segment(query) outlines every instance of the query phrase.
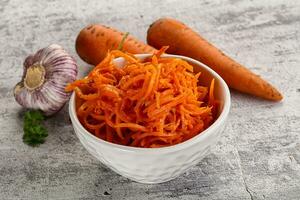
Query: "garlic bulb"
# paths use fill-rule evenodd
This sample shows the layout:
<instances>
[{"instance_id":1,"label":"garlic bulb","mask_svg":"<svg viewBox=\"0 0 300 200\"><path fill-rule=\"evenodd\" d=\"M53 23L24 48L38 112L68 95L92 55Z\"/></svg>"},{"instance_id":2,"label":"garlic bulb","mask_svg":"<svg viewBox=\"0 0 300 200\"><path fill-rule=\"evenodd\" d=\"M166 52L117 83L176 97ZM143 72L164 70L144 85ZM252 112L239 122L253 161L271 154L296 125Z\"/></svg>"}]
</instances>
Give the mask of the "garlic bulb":
<instances>
[{"instance_id":1,"label":"garlic bulb","mask_svg":"<svg viewBox=\"0 0 300 200\"><path fill-rule=\"evenodd\" d=\"M60 46L56 44L53 44L45 48L41 49L34 54L27 57L24 62L24 71L21 82L16 85L14 89L14 95L17 102L24 107L37 110L41 110L44 114L48 116L53 114L60 110L70 97L70 93L65 92L65 88L68 83L75 81L77 74L77 65L74 59Z\"/></svg>"}]
</instances>

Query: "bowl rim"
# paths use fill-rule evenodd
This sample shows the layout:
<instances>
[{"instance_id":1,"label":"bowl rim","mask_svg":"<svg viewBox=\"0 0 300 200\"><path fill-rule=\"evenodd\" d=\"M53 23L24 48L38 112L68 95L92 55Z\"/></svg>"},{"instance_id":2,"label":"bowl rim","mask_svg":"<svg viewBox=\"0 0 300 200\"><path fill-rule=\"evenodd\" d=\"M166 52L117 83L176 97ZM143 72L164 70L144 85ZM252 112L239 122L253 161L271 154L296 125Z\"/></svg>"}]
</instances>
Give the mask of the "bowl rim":
<instances>
[{"instance_id":1,"label":"bowl rim","mask_svg":"<svg viewBox=\"0 0 300 200\"><path fill-rule=\"evenodd\" d=\"M134 147L116 144L101 139L95 136L85 129L80 122L77 117L75 107L75 92L72 93L69 103L69 115L72 122L72 126L76 126L78 128L93 141L102 145L113 148L116 148L122 151L133 152L137 153L140 152L149 154L166 153L177 151L181 150L200 142L204 140L223 124L227 118L230 110L231 102L230 92L228 87L224 80L213 70L204 64L194 59L185 56L170 54L163 54L162 57L166 57L179 58L185 60L202 68L204 68L215 78L221 83L220 86L224 92L225 95L223 109L220 114L216 121L213 122L213 124L199 134L181 143L165 147L154 148L150 148ZM136 57L143 59L148 57L153 54L135 54ZM115 60L121 60L124 58L117 58Z\"/></svg>"}]
</instances>

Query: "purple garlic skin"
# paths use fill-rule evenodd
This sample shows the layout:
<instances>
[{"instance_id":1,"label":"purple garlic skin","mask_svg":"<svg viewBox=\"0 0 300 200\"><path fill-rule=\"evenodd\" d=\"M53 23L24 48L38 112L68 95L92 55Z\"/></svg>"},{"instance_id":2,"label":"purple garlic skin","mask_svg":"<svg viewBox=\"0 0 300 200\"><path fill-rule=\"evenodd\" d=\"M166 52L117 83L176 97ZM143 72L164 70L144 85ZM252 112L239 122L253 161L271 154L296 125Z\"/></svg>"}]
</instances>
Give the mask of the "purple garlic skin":
<instances>
[{"instance_id":1,"label":"purple garlic skin","mask_svg":"<svg viewBox=\"0 0 300 200\"><path fill-rule=\"evenodd\" d=\"M52 115L59 111L70 98L71 93L65 91L66 85L76 80L77 72L77 65L75 60L60 46L56 44L53 44L45 48L39 50L33 55L27 57L24 62L24 71L21 82L16 85L14 89L14 95L17 102L23 107L31 109L40 110L47 116Z\"/></svg>"}]
</instances>

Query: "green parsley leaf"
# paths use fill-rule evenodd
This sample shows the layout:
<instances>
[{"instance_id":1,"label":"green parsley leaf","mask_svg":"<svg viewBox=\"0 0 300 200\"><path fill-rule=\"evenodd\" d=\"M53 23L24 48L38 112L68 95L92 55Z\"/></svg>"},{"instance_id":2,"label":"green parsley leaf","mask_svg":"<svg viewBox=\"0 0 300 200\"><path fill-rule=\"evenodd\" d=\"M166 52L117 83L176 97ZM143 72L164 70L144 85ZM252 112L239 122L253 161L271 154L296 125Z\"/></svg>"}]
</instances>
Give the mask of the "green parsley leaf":
<instances>
[{"instance_id":1,"label":"green parsley leaf","mask_svg":"<svg viewBox=\"0 0 300 200\"><path fill-rule=\"evenodd\" d=\"M44 120L45 119L43 115L40 111L32 110L33 111L28 111L25 113L24 120L24 124L23 128L24 132L23 138L23 142L31 146L37 146L40 144L44 143L46 138L48 135L46 128L42 125L42 123Z\"/></svg>"}]
</instances>

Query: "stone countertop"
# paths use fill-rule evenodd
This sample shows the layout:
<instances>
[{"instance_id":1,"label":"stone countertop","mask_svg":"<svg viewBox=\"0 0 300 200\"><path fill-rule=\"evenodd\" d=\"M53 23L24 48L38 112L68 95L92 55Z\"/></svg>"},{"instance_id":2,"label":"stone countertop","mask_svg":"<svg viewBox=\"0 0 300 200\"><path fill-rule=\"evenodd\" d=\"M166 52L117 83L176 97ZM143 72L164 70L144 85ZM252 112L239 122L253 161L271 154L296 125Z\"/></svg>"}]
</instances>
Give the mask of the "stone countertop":
<instances>
[{"instance_id":1,"label":"stone countertop","mask_svg":"<svg viewBox=\"0 0 300 200\"><path fill-rule=\"evenodd\" d=\"M104 1L97 0L83 1L64 1L54 0L42 1L0 0L0 152L0 199L138 199L208 199L212 200L223 199L233 200L248 199L267 199L300 200L300 39L300 1L274 0L249 1L245 0L195 0L137 1L118 0ZM23 60L27 55L51 43L57 43L63 46L74 55L80 66L80 75L86 73L90 68L75 54L74 43L78 31L89 23L102 23L128 32L145 41L146 31L150 23L161 16L169 16L181 20L198 31L206 38L225 52L278 87L284 93L285 99L280 103L274 103L258 99L232 91L232 107L225 131L219 143L206 158L186 173L169 182L155 185L146 185L133 182L116 174L105 167L87 153L75 135L69 120L66 106L59 114L47 121L49 133L46 143L37 148L32 148L22 143L22 116L24 112L14 100L12 92L13 86L20 80Z\"/></svg>"}]
</instances>

